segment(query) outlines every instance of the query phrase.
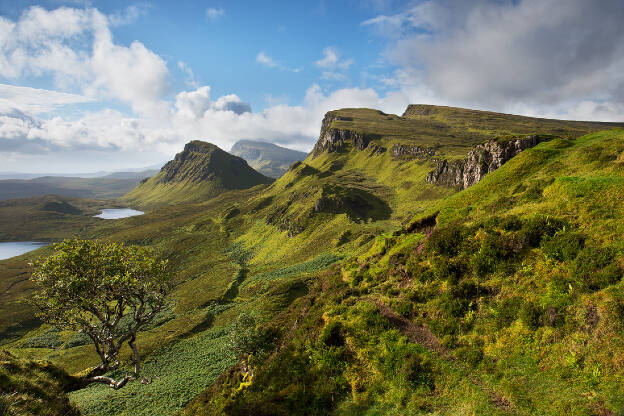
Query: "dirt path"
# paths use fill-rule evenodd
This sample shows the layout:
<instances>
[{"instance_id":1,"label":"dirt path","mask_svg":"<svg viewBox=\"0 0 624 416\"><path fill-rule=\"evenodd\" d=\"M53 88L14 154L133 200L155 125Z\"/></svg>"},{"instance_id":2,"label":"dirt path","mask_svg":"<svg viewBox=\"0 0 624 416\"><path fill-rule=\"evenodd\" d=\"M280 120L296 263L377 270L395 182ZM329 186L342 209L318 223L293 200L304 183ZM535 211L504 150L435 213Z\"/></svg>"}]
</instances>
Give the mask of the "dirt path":
<instances>
[{"instance_id":1,"label":"dirt path","mask_svg":"<svg viewBox=\"0 0 624 416\"><path fill-rule=\"evenodd\" d=\"M505 397L488 386L487 386L462 363L455 358L450 352L441 345L437 337L434 335L426 324L417 325L410 320L397 314L389 307L379 299L371 297L370 299L378 308L382 316L389 320L398 330L412 342L422 345L427 349L438 354L442 358L450 362L459 370L466 375L469 380L489 397L491 403L500 410L508 414L519 415L525 415L518 409Z\"/></svg>"}]
</instances>

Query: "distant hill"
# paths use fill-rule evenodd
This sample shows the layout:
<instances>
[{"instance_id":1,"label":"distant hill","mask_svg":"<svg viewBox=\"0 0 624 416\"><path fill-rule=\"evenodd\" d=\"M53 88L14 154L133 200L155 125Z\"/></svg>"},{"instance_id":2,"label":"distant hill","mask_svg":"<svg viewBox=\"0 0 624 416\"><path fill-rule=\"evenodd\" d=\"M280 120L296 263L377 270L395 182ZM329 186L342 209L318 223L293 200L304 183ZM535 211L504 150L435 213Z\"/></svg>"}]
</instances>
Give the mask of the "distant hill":
<instances>
[{"instance_id":1,"label":"distant hill","mask_svg":"<svg viewBox=\"0 0 624 416\"><path fill-rule=\"evenodd\" d=\"M307 157L307 153L285 148L268 142L247 140L240 140L232 146L230 153L246 160L250 166L265 175L274 178L278 178L284 174L290 165L296 161L302 161Z\"/></svg>"},{"instance_id":2,"label":"distant hill","mask_svg":"<svg viewBox=\"0 0 624 416\"><path fill-rule=\"evenodd\" d=\"M100 199L112 199L117 198L125 194L135 187L141 180L155 174L158 170L146 170L137 172L118 172L109 174L105 176L89 178L64 176L47 176L28 179L10 179L0 180L0 200L34 197L53 194L70 197Z\"/></svg>"},{"instance_id":3,"label":"distant hill","mask_svg":"<svg viewBox=\"0 0 624 416\"><path fill-rule=\"evenodd\" d=\"M165 164L159 173L140 184L125 196L124 199L142 206L201 201L215 196L227 190L246 189L262 184L269 184L273 180L252 169L244 159L230 154L210 143L195 140L186 144L184 150L176 155L174 159Z\"/></svg>"}]
</instances>

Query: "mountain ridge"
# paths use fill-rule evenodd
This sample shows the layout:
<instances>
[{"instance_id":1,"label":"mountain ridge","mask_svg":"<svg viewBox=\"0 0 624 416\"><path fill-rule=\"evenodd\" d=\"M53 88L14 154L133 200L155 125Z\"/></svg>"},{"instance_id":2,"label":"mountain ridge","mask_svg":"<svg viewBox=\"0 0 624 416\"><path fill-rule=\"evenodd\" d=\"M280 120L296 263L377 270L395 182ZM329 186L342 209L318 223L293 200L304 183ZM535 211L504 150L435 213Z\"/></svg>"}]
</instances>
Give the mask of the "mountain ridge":
<instances>
[{"instance_id":1,"label":"mountain ridge","mask_svg":"<svg viewBox=\"0 0 624 416\"><path fill-rule=\"evenodd\" d=\"M307 157L307 153L294 150L279 146L273 143L263 141L251 140L239 140L231 148L230 153L243 158L255 169L261 173L269 177L278 178L284 174L290 165L296 161L302 161Z\"/></svg>"}]
</instances>

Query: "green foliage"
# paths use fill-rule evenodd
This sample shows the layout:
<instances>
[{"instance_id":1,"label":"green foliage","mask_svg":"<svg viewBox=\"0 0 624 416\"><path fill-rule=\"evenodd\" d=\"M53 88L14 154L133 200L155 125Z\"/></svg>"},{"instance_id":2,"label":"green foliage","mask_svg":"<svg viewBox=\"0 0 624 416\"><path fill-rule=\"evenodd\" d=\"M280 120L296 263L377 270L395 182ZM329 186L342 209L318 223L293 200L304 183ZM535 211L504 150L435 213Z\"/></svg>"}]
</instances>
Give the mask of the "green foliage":
<instances>
[{"instance_id":1,"label":"green foliage","mask_svg":"<svg viewBox=\"0 0 624 416\"><path fill-rule=\"evenodd\" d=\"M21 347L26 348L50 348L52 349L57 348L63 344L63 341L60 336L58 328L52 327L47 330L41 334L34 337L28 338L21 343Z\"/></svg>"},{"instance_id":2,"label":"green foliage","mask_svg":"<svg viewBox=\"0 0 624 416\"><path fill-rule=\"evenodd\" d=\"M345 342L344 335L344 331L342 325L340 321L330 321L323 329L319 337L319 342L329 347L338 347L343 346Z\"/></svg>"},{"instance_id":3,"label":"green foliage","mask_svg":"<svg viewBox=\"0 0 624 416\"><path fill-rule=\"evenodd\" d=\"M622 269L616 261L615 252L612 248L591 247L587 247L581 251L576 259L572 264L572 276L576 283L582 290L591 291L599 290L616 283L622 278Z\"/></svg>"},{"instance_id":4,"label":"green foliage","mask_svg":"<svg viewBox=\"0 0 624 416\"><path fill-rule=\"evenodd\" d=\"M558 232L553 237L547 236L542 242L541 247L545 255L559 261L570 261L574 260L580 251L584 248L585 242L585 236L576 232L571 232L564 229Z\"/></svg>"},{"instance_id":5,"label":"green foliage","mask_svg":"<svg viewBox=\"0 0 624 416\"><path fill-rule=\"evenodd\" d=\"M169 288L169 276L165 270L166 262L152 257L144 249L134 246L85 240L68 240L54 245L55 254L38 263L32 278L39 290L32 300L40 312L38 316L47 322L59 327L82 331L91 338L102 361L101 368L104 373L111 367L116 368L119 362L117 357L122 344L127 341L133 349L137 331L152 321L163 309ZM168 317L160 315L159 319L163 321Z\"/></svg>"}]
</instances>

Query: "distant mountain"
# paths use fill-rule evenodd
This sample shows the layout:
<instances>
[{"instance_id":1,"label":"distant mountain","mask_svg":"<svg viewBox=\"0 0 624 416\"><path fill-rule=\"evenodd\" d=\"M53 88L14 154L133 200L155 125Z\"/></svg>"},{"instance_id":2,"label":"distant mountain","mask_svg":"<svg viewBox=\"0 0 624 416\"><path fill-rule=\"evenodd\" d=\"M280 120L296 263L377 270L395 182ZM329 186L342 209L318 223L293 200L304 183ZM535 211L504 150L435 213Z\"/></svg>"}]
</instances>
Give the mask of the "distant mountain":
<instances>
[{"instance_id":1,"label":"distant mountain","mask_svg":"<svg viewBox=\"0 0 624 416\"><path fill-rule=\"evenodd\" d=\"M158 170L144 170L137 172L121 172L111 173L106 176L88 178L68 176L46 176L29 179L10 179L0 180L0 200L33 197L52 194L70 197L101 199L112 199L120 197L130 191L143 179L156 174Z\"/></svg>"},{"instance_id":2,"label":"distant mountain","mask_svg":"<svg viewBox=\"0 0 624 416\"><path fill-rule=\"evenodd\" d=\"M244 159L230 154L210 143L195 140L186 144L184 150L176 155L174 159L165 164L159 173L143 182L125 196L125 200L144 206L183 202L192 202L201 201L215 196L227 190L246 189L261 184L270 184L273 180L250 167Z\"/></svg>"},{"instance_id":3,"label":"distant mountain","mask_svg":"<svg viewBox=\"0 0 624 416\"><path fill-rule=\"evenodd\" d=\"M274 178L279 178L287 171L290 165L296 161L302 161L307 157L307 153L281 147L269 142L246 140L240 140L232 146L230 153L246 160L250 166L265 175Z\"/></svg>"}]
</instances>

